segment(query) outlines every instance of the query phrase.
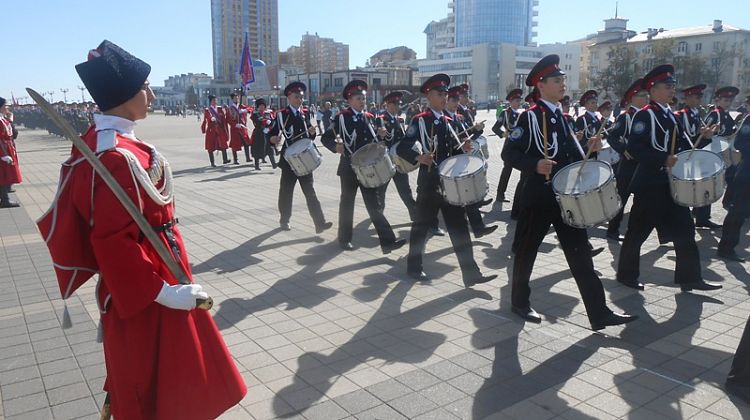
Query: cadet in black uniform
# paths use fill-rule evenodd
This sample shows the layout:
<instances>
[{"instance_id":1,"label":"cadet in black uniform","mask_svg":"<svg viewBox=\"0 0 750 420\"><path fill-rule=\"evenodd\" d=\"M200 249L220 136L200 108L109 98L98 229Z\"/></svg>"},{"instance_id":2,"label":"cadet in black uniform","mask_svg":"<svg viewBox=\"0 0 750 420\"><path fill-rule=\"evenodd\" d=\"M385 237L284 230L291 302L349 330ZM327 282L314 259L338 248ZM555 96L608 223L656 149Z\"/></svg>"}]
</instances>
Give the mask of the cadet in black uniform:
<instances>
[{"instance_id":1,"label":"cadet in black uniform","mask_svg":"<svg viewBox=\"0 0 750 420\"><path fill-rule=\"evenodd\" d=\"M458 98L457 113L463 117L463 122L464 128L473 141L483 135L485 127L484 122L476 123L476 109L472 104L469 98L469 85L465 83L451 89L457 90ZM476 237L480 237L489 232L482 234L478 234L478 228L482 226L481 217L477 218L479 214L479 208L492 203L493 198L488 198L472 206L477 206L476 212L471 211L467 205L467 213ZM449 90L447 99L451 100L451 94Z\"/></svg>"},{"instance_id":2,"label":"cadet in black uniform","mask_svg":"<svg viewBox=\"0 0 750 420\"><path fill-rule=\"evenodd\" d=\"M423 271L422 261L428 232L432 226L438 212L441 211L453 246L457 255L465 287L487 282L497 277L497 275L483 276L474 258L471 241L464 208L446 203L441 195L438 165L447 158L471 149L471 143L465 142L462 148L457 148L456 140L452 136L447 126L449 122L444 113L447 91L451 80L446 74L436 74L428 79L421 87L420 91L427 96L428 106L426 111L416 115L412 120L407 131L407 135L398 148L399 155L408 161L420 164L417 184L417 219L411 229L409 255L407 261L407 274L416 280L425 281L430 280ZM421 144L422 153L418 153L417 142Z\"/></svg>"},{"instance_id":3,"label":"cadet in black uniform","mask_svg":"<svg viewBox=\"0 0 750 420\"><path fill-rule=\"evenodd\" d=\"M390 93L383 98L385 109L383 113L379 115L375 123L379 132L381 127L385 130L384 136L379 136L386 144L389 150L397 146L400 141L405 137L405 123L401 115L400 107L404 93L401 91L395 91ZM409 175L397 171L392 180L396 187L400 197L407 209L412 223L416 218L416 203L409 182ZM389 182L382 187L380 192L381 196L381 208L385 208L385 196Z\"/></svg>"},{"instance_id":4,"label":"cadet in black uniform","mask_svg":"<svg viewBox=\"0 0 750 420\"><path fill-rule=\"evenodd\" d=\"M580 140L581 144L586 144L591 137L597 134L602 122L596 114L598 99L598 93L594 90L587 90L581 97L578 103L586 109L585 113L576 119L575 128L577 132L582 132L583 136Z\"/></svg>"},{"instance_id":5,"label":"cadet in black uniform","mask_svg":"<svg viewBox=\"0 0 750 420\"><path fill-rule=\"evenodd\" d=\"M649 91L652 102L634 115L628 144L626 150L638 163L630 186L634 196L628 227L621 250L617 273L617 281L629 287L641 290L645 287L638 281L641 246L655 227L661 225L673 238L676 256L676 262L674 279L683 291L720 289L721 285L706 282L702 279L699 252L694 238L695 230L689 209L675 203L671 196L669 183L668 172L677 160L675 154L691 147L669 105L675 91L674 66L667 64L657 67L644 77L643 88ZM701 132L710 136L710 128L701 128Z\"/></svg>"},{"instance_id":6,"label":"cadet in black uniform","mask_svg":"<svg viewBox=\"0 0 750 420\"><path fill-rule=\"evenodd\" d=\"M740 231L743 223L750 215L750 121L746 113L737 125L737 132L734 142L734 146L741 154L740 162L736 167L735 173L731 183L725 194L724 207L728 212L725 218L717 253L718 257L731 261L743 262L744 258L740 257L735 250L740 238Z\"/></svg>"},{"instance_id":7,"label":"cadet in black uniform","mask_svg":"<svg viewBox=\"0 0 750 420\"><path fill-rule=\"evenodd\" d=\"M505 139L503 149L508 143L507 136L515 125L518 118L521 112L521 104L522 90L517 88L510 91L506 97L510 106L501 112L491 130L501 139ZM505 198L505 194L512 171L512 165L508 163L503 162L503 166L500 177L497 189L496 201L499 203L510 201ZM519 188L516 188L516 193L514 196L514 201L518 200L518 194Z\"/></svg>"},{"instance_id":8,"label":"cadet in black uniform","mask_svg":"<svg viewBox=\"0 0 750 420\"><path fill-rule=\"evenodd\" d=\"M622 241L623 237L618 233L626 204L630 195L630 183L637 164L633 158L626 150L633 117L637 111L648 104L648 91L641 88L643 79L638 79L626 90L621 102L621 107L627 107L616 119L614 125L610 131L607 139L610 146L621 156L615 171L617 189L622 203L622 207L616 216L609 221L606 237L611 240Z\"/></svg>"},{"instance_id":9,"label":"cadet in black uniform","mask_svg":"<svg viewBox=\"0 0 750 420\"><path fill-rule=\"evenodd\" d=\"M308 209L316 227L316 232L320 233L332 226L332 222L326 222L322 209L313 185L313 174L299 177L295 174L284 157L287 147L295 142L304 138L314 139L316 135L315 127L310 122L310 115L306 108L301 107L306 87L303 82L292 82L285 88L284 93L287 98L289 105L283 109L277 112L275 120L268 134L271 145L276 145L281 141L280 136L284 137L278 165L282 171L280 182L278 205L280 216L280 225L283 230L290 230L289 222L291 217L294 187L298 180L305 196Z\"/></svg>"},{"instance_id":10,"label":"cadet in black uniform","mask_svg":"<svg viewBox=\"0 0 750 420\"><path fill-rule=\"evenodd\" d=\"M715 93L714 98L714 107L708 114L705 119L705 125L712 127L716 126L715 132L714 136L730 137L736 132L736 126L735 122L729 114L728 110L740 90L735 87L731 86L719 88ZM717 229L723 227L715 223L710 220L711 210L711 205L693 209L695 220L696 227L712 229ZM731 190L731 185L734 180L736 166L732 165L727 168L725 173L727 188ZM710 141L705 141L706 145L710 144Z\"/></svg>"},{"instance_id":11,"label":"cadet in black uniform","mask_svg":"<svg viewBox=\"0 0 750 420\"><path fill-rule=\"evenodd\" d=\"M471 113L467 107L463 108L465 113L460 113L460 106L459 99L462 93L465 92L465 85L451 87L448 91L445 110L445 114L450 118L451 124L461 140L466 140L470 141L476 139L482 134L483 124L471 125L472 119ZM497 225L486 226L483 220L482 215L479 209L484 205L489 204L492 199L469 205L465 207L468 220L475 238L480 238L493 232L497 229Z\"/></svg>"},{"instance_id":12,"label":"cadet in black uniform","mask_svg":"<svg viewBox=\"0 0 750 420\"><path fill-rule=\"evenodd\" d=\"M391 226L383 214L378 188L368 188L361 186L351 166L351 156L360 148L368 144L378 141L373 124L376 116L364 111L367 85L363 80L353 80L344 87L343 94L344 99L348 101L349 107L338 113L327 131L323 135L321 140L324 146L334 153L341 155L337 171L341 184L341 194L339 206L338 242L341 248L345 250L355 249L351 243L353 232L353 215L357 189L361 191L366 208L378 234L382 251L387 254L401 247L406 243L405 239L397 240ZM381 134L385 136L385 129L381 128ZM341 139L341 143L337 143L337 137Z\"/></svg>"},{"instance_id":13,"label":"cadet in black uniform","mask_svg":"<svg viewBox=\"0 0 750 420\"><path fill-rule=\"evenodd\" d=\"M568 226L563 222L560 209L549 181L556 171L568 164L582 159L583 151L565 121L562 113L557 105L565 93L564 73L559 68L559 55L548 55L536 64L526 79L526 85L538 87L541 96L536 105L521 115L509 138L510 143L504 150L503 159L526 174L519 223L525 225L525 233L519 242L514 260L512 284L512 311L528 321L540 323L542 318L530 305L530 278L539 247L551 224L555 229L565 256L582 297L592 329L597 330L635 320L635 316L616 314L607 307L602 283L595 273L586 230ZM601 147L600 137L593 136L586 145L596 150Z\"/></svg>"}]
</instances>

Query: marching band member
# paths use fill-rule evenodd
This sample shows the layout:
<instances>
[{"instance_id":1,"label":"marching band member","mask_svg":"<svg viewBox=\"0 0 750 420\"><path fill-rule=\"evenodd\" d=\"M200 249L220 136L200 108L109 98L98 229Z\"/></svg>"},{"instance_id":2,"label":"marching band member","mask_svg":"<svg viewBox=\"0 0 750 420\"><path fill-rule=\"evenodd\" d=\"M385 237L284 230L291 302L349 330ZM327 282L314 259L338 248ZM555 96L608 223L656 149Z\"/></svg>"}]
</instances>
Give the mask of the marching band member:
<instances>
[{"instance_id":1,"label":"marching band member","mask_svg":"<svg viewBox=\"0 0 750 420\"><path fill-rule=\"evenodd\" d=\"M588 90L583 94L579 100L579 104L585 108L586 112L576 119L575 126L576 131L584 133L580 141L585 145L591 137L597 133L603 121L596 115L598 99L598 93L594 90Z\"/></svg>"},{"instance_id":2,"label":"marching band member","mask_svg":"<svg viewBox=\"0 0 750 420\"><path fill-rule=\"evenodd\" d=\"M714 136L729 137L733 135L736 129L736 125L728 110L740 90L732 86L727 86L716 90L714 97L714 107L708 114L705 119L705 125L716 129ZM695 220L695 226L700 228L717 229L723 227L715 223L710 220L711 210L711 205L693 209ZM725 175L727 189L731 189L735 174L736 166L732 165L727 168ZM706 144L712 143L707 140ZM717 138L712 141L718 141Z\"/></svg>"},{"instance_id":3,"label":"marching band member","mask_svg":"<svg viewBox=\"0 0 750 420\"><path fill-rule=\"evenodd\" d=\"M267 107L266 101L262 98L255 99L255 108L251 116L254 127L250 141L251 147L251 151L254 161L255 170L260 170L260 163L261 159L269 158L273 169L276 169L277 165L275 159L275 147L269 144L269 134L274 123L274 115Z\"/></svg>"},{"instance_id":4,"label":"marching band member","mask_svg":"<svg viewBox=\"0 0 750 420\"><path fill-rule=\"evenodd\" d=\"M675 153L691 147L669 105L675 91L674 67L668 63L656 67L643 78L643 88L649 91L651 102L634 115L626 151L638 162L631 184L634 200L630 214L629 223L621 249L616 279L627 287L643 290L645 286L638 281L641 246L654 228L661 225L671 236L675 245L676 261L674 279L683 291L720 289L721 285L706 282L702 279L699 252L694 238L695 229L689 209L675 203L670 193L668 173L677 160ZM705 127L700 129L703 136L710 135L712 129Z\"/></svg>"},{"instance_id":5,"label":"marching band member","mask_svg":"<svg viewBox=\"0 0 750 420\"><path fill-rule=\"evenodd\" d=\"M61 170L60 187L50 210L37 223L49 248L64 299L96 274L100 274L95 294L100 312L106 373L104 388L108 395L109 412L103 409L102 418L152 420L159 419L212 420L239 402L246 393L246 388L210 312L196 308L196 298L207 298L200 285L192 283L187 252L175 218L172 173L168 163L155 147L140 140L134 132L135 121L146 118L154 95L147 80L151 69L149 65L105 39L76 69L88 91L103 113L94 115L94 125L81 137L140 211L188 277L189 284L181 284L159 255L114 193L75 147Z\"/></svg>"},{"instance_id":6,"label":"marching band member","mask_svg":"<svg viewBox=\"0 0 750 420\"><path fill-rule=\"evenodd\" d=\"M337 174L340 178L341 188L341 196L339 206L339 216L338 241L341 248L345 250L355 249L351 243L353 232L353 215L357 189L361 191L366 208L378 234L382 251L385 255L401 247L406 244L406 239L397 239L390 224L384 216L380 202L380 194L378 188L367 188L360 184L351 166L351 157L360 148L366 145L377 141L377 136L373 127L374 115L364 110L367 85L363 80L353 80L344 87L343 94L344 99L348 101L349 107L337 114L330 128L322 135L322 142L324 146L333 152L341 155L338 167ZM379 127L378 132L385 138L386 131L385 127ZM341 143L336 142L338 135L342 139Z\"/></svg>"},{"instance_id":7,"label":"marching band member","mask_svg":"<svg viewBox=\"0 0 750 420\"><path fill-rule=\"evenodd\" d=\"M407 274L412 278L419 281L429 281L428 277L423 271L423 256L428 232L432 227L439 211L442 212L450 238L457 256L465 287L471 287L476 284L488 282L498 275L483 276L474 258L464 207L451 205L445 202L439 190L440 186L438 165L447 158L471 149L471 145L468 141L463 144L462 149L456 149L456 142L448 127L449 122L444 112L446 97L450 82L449 76L442 74L436 74L423 83L420 90L426 97L428 102L427 110L416 115L412 120L407 131L407 138L401 142L398 151L399 155L408 161L420 164L418 177L417 198L417 219L411 229L409 255L407 261ZM420 154L416 142L422 145Z\"/></svg>"},{"instance_id":8,"label":"marching band member","mask_svg":"<svg viewBox=\"0 0 750 420\"><path fill-rule=\"evenodd\" d=\"M539 247L551 224L554 226L567 261L582 297L592 329L596 330L633 321L638 317L615 313L607 307L602 283L595 273L586 230L572 227L563 222L560 209L549 180L561 168L568 164L582 159L584 152L565 120L558 104L565 92L565 73L559 69L559 55L548 55L540 60L532 69L526 80L527 86L535 86L539 91L540 97L535 106L521 115L509 137L510 143L503 151L503 159L526 174L519 223L525 225L525 233L520 239L514 260L512 284L512 311L524 319L536 323L541 322L541 317L530 305L530 278ZM596 149L601 147L600 136L589 137L587 146Z\"/></svg>"},{"instance_id":9,"label":"marching band member","mask_svg":"<svg viewBox=\"0 0 750 420\"><path fill-rule=\"evenodd\" d=\"M750 218L750 121L746 112L737 125L734 147L741 153L741 159L737 166L731 183L725 194L723 202L725 208L728 212L725 218L722 230L722 234L717 253L718 257L730 261L743 262L744 258L740 257L735 250L740 238L740 231L745 219Z\"/></svg>"},{"instance_id":10,"label":"marching band member","mask_svg":"<svg viewBox=\"0 0 750 420\"><path fill-rule=\"evenodd\" d=\"M250 162L250 149L251 141L248 133L247 120L248 107L239 103L240 97L235 93L230 94L231 105L226 107L225 113L230 134L230 139L229 146L232 151L234 165L239 165L237 152L244 148L246 162Z\"/></svg>"},{"instance_id":11,"label":"marching band member","mask_svg":"<svg viewBox=\"0 0 750 420\"><path fill-rule=\"evenodd\" d=\"M388 149L396 147L401 140L405 137L406 132L403 118L400 116L401 112L400 107L404 93L400 91L395 91L390 93L383 98L385 109L383 113L376 119L375 124L378 128L383 127L386 133L381 139L386 142ZM409 175L397 171L393 178L393 182L396 186L398 194L406 207L411 221L414 222L416 215L416 202L411 188L409 182ZM381 211L385 206L385 194L390 181L384 185L381 190Z\"/></svg>"},{"instance_id":12,"label":"marching band member","mask_svg":"<svg viewBox=\"0 0 750 420\"><path fill-rule=\"evenodd\" d=\"M211 166L216 168L213 152L220 149L223 159L223 165L231 162L227 159L228 137L226 116L222 107L217 106L215 95L209 95L210 106L204 109L204 118L201 126L201 130L205 135L205 148L208 152Z\"/></svg>"},{"instance_id":13,"label":"marching band member","mask_svg":"<svg viewBox=\"0 0 750 420\"><path fill-rule=\"evenodd\" d=\"M505 109L499 114L495 124L493 125L492 130L499 138L505 140L503 148L508 144L507 136L515 125L519 116L522 111L521 104L522 90L518 88L512 90L507 94L506 99L509 103L509 107ZM505 194L511 174L513 168L510 164L503 162L503 166L500 177L497 189L496 200L499 203L510 201L505 198ZM518 197L518 186L514 198L515 202Z\"/></svg>"},{"instance_id":14,"label":"marching band member","mask_svg":"<svg viewBox=\"0 0 750 420\"><path fill-rule=\"evenodd\" d=\"M466 90L463 84L449 89L447 93L447 99L445 109L445 113L454 129L458 135L462 140L470 141L480 135L483 124L471 124L471 120L466 119L467 114L471 119L471 114L468 108L465 109L466 114L461 114L459 108L460 94ZM482 200L482 202L465 206L467 217L473 233L476 238L480 238L493 232L497 229L498 225L486 226L483 220L482 215L479 209L483 205L490 203Z\"/></svg>"},{"instance_id":15,"label":"marching band member","mask_svg":"<svg viewBox=\"0 0 750 420\"><path fill-rule=\"evenodd\" d=\"M320 233L332 227L332 223L326 221L313 185L314 181L312 173L301 177L296 175L284 157L285 150L292 144L304 138L314 140L316 136L315 126L311 124L309 111L301 105L306 91L306 85L301 82L292 82L284 88L284 93L287 98L288 106L278 111L268 134L270 143L275 146L283 140L278 166L282 168L280 183L278 205L280 216L280 227L284 230L290 230L289 222L291 218L294 188L298 181L305 197L308 209L316 229L316 233Z\"/></svg>"},{"instance_id":16,"label":"marching band member","mask_svg":"<svg viewBox=\"0 0 750 420\"><path fill-rule=\"evenodd\" d=\"M620 227L623 217L624 210L630 194L629 186L636 168L638 164L626 150L634 114L649 103L648 91L642 88L642 79L638 79L628 87L621 101L621 107L627 107L616 119L613 127L609 133L607 139L611 147L619 153L620 157L615 174L618 193L621 201L622 207L615 217L609 221L606 237L611 240L620 241L624 239L619 232Z\"/></svg>"}]
</instances>

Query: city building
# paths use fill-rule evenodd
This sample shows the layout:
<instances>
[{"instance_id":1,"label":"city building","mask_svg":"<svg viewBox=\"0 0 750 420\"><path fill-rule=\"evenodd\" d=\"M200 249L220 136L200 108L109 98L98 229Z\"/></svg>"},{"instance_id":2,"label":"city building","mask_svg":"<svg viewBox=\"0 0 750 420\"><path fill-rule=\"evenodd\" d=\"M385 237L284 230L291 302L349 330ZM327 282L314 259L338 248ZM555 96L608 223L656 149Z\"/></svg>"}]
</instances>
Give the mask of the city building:
<instances>
[{"instance_id":1,"label":"city building","mask_svg":"<svg viewBox=\"0 0 750 420\"><path fill-rule=\"evenodd\" d=\"M252 57L262 61L271 67L277 67L279 60L278 21L278 0L211 0L211 16L214 78L219 82L231 84L239 84L239 66L246 32L247 34ZM275 70L272 74L275 80Z\"/></svg>"},{"instance_id":2,"label":"city building","mask_svg":"<svg viewBox=\"0 0 750 420\"><path fill-rule=\"evenodd\" d=\"M394 48L384 49L379 51L369 58L369 66L388 65L395 61L401 61L416 60L416 52L413 50L405 46L399 46Z\"/></svg>"},{"instance_id":3,"label":"city building","mask_svg":"<svg viewBox=\"0 0 750 420\"><path fill-rule=\"evenodd\" d=\"M708 92L725 85L733 85L744 91L750 90L750 68L747 64L750 57L750 31L725 24L719 19L702 26L672 29L650 28L639 33L627 29L627 19L617 18L605 20L605 29L588 40L587 53L583 55L582 65L586 70L591 87L601 89L614 98L619 96L627 80L641 77L654 66L665 63L674 63L678 82L682 86L703 83L708 84ZM623 76L621 81L616 80L618 75Z\"/></svg>"},{"instance_id":4,"label":"city building","mask_svg":"<svg viewBox=\"0 0 750 420\"><path fill-rule=\"evenodd\" d=\"M518 87L526 89L525 80L529 72L542 57L549 54L558 54L561 59L560 66L567 74L567 86L569 94L577 94L580 90L580 65L582 46L578 43L567 43L545 44L537 46L518 46L507 43L485 43L466 47L456 47L437 51L437 58L418 60L417 83L422 83L436 73L445 73L450 76L452 84L466 83L471 85L471 98L479 103L503 100L510 89Z\"/></svg>"},{"instance_id":5,"label":"city building","mask_svg":"<svg viewBox=\"0 0 750 420\"><path fill-rule=\"evenodd\" d=\"M299 68L305 73L326 72L345 70L349 68L349 46L329 38L320 37L317 33L313 35L308 33L302 36L299 46L291 46L283 55L285 64L291 66Z\"/></svg>"},{"instance_id":6,"label":"city building","mask_svg":"<svg viewBox=\"0 0 750 420\"><path fill-rule=\"evenodd\" d=\"M532 45L537 34L533 31L537 24L535 20L538 13L535 9L538 4L538 0L454 0L449 3L455 23L455 47L466 47L487 43L503 43L521 46Z\"/></svg>"},{"instance_id":7,"label":"city building","mask_svg":"<svg viewBox=\"0 0 750 420\"><path fill-rule=\"evenodd\" d=\"M426 58L431 60L438 59L438 51L439 51L455 47L455 23L452 14L447 17L438 21L433 21L428 24L424 31L426 38Z\"/></svg>"}]
</instances>

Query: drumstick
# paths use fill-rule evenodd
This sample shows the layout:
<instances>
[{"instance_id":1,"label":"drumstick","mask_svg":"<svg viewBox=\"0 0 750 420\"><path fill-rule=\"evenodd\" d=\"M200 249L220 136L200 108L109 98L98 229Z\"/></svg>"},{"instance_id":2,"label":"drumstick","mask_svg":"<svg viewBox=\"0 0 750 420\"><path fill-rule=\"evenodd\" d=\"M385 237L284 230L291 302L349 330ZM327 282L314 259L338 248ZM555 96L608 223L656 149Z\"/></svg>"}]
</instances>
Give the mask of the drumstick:
<instances>
[{"instance_id":1,"label":"drumstick","mask_svg":"<svg viewBox=\"0 0 750 420\"><path fill-rule=\"evenodd\" d=\"M546 113L542 111L543 117L543 147L544 145L543 156L545 160L549 160L548 153L548 144L547 133L548 135L547 128ZM545 174L546 183L550 181L550 174Z\"/></svg>"}]
</instances>

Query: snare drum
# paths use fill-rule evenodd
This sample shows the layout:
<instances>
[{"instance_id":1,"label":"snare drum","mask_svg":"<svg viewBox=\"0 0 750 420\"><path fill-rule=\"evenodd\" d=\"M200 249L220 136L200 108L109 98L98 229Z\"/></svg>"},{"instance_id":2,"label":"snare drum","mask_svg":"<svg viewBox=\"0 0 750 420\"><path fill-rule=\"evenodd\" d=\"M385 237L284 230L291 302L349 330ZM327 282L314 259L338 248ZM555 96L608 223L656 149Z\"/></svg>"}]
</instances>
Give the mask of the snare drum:
<instances>
[{"instance_id":1,"label":"snare drum","mask_svg":"<svg viewBox=\"0 0 750 420\"><path fill-rule=\"evenodd\" d=\"M410 162L398 155L397 150L399 143L399 141L390 147L389 151L389 155L392 161L396 168L397 172L405 174L409 173L419 168L419 163L414 164ZM420 142L415 142L416 150L418 154L422 154L422 147Z\"/></svg>"},{"instance_id":2,"label":"snare drum","mask_svg":"<svg viewBox=\"0 0 750 420\"><path fill-rule=\"evenodd\" d=\"M377 188L387 183L395 174L396 170L389 156L388 151L385 145L381 143L370 143L360 148L353 153L351 157L351 166L361 186L368 188Z\"/></svg>"},{"instance_id":3,"label":"snare drum","mask_svg":"<svg viewBox=\"0 0 750 420\"><path fill-rule=\"evenodd\" d=\"M608 144L605 140L602 145L602 149L598 152L597 156L597 160L600 161L606 162L613 166L619 162L621 157L619 153Z\"/></svg>"},{"instance_id":4,"label":"snare drum","mask_svg":"<svg viewBox=\"0 0 750 420\"><path fill-rule=\"evenodd\" d=\"M479 144L479 147L485 159L489 159L489 149L487 140L483 135L478 137L475 141L475 142Z\"/></svg>"},{"instance_id":5,"label":"snare drum","mask_svg":"<svg viewBox=\"0 0 750 420\"><path fill-rule=\"evenodd\" d=\"M612 169L608 163L596 160L574 162L559 170L552 179L552 187L561 209L563 221L570 226L578 228L585 228L592 227L612 219L620 211L621 203Z\"/></svg>"},{"instance_id":6,"label":"snare drum","mask_svg":"<svg viewBox=\"0 0 750 420\"><path fill-rule=\"evenodd\" d=\"M457 155L444 160L439 166L439 171L440 181L443 197L447 203L458 206L465 206L482 201L487 193L488 189L488 185L486 175L486 169L484 159L476 156L468 155Z\"/></svg>"},{"instance_id":7,"label":"snare drum","mask_svg":"<svg viewBox=\"0 0 750 420\"><path fill-rule=\"evenodd\" d=\"M739 164L741 156L740 152L735 149L733 143L729 142L726 137L718 136L714 136L710 144L702 148L704 150L710 151L721 156L726 164L727 167Z\"/></svg>"},{"instance_id":8,"label":"snare drum","mask_svg":"<svg viewBox=\"0 0 750 420\"><path fill-rule=\"evenodd\" d=\"M670 188L672 197L677 204L689 207L702 207L718 201L725 192L725 175L726 165L722 157L710 151L698 149L680 152L676 155L677 161L670 171Z\"/></svg>"},{"instance_id":9,"label":"snare drum","mask_svg":"<svg viewBox=\"0 0 750 420\"><path fill-rule=\"evenodd\" d=\"M314 142L310 139L300 139L287 147L283 157L289 164L294 173L299 177L305 176L310 174L322 164L322 155L317 148Z\"/></svg>"}]
</instances>

